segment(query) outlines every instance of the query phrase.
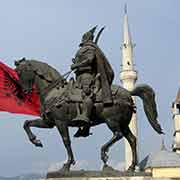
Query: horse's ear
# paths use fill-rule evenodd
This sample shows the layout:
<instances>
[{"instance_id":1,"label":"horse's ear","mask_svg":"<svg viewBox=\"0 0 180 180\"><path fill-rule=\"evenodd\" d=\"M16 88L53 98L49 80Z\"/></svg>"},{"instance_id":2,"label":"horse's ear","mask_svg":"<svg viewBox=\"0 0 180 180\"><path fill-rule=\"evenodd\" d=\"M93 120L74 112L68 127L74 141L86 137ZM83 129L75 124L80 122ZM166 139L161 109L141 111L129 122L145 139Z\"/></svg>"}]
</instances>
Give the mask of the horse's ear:
<instances>
[{"instance_id":1,"label":"horse's ear","mask_svg":"<svg viewBox=\"0 0 180 180\"><path fill-rule=\"evenodd\" d=\"M24 56L23 58L19 60L15 60L14 63L14 64L16 67L20 65L20 63L26 61L26 58Z\"/></svg>"},{"instance_id":2,"label":"horse's ear","mask_svg":"<svg viewBox=\"0 0 180 180\"><path fill-rule=\"evenodd\" d=\"M14 64L16 67L19 66L20 62L19 64L19 61L16 61L15 59Z\"/></svg>"},{"instance_id":3,"label":"horse's ear","mask_svg":"<svg viewBox=\"0 0 180 180\"><path fill-rule=\"evenodd\" d=\"M19 61L21 62L26 61L26 58L24 57Z\"/></svg>"}]
</instances>

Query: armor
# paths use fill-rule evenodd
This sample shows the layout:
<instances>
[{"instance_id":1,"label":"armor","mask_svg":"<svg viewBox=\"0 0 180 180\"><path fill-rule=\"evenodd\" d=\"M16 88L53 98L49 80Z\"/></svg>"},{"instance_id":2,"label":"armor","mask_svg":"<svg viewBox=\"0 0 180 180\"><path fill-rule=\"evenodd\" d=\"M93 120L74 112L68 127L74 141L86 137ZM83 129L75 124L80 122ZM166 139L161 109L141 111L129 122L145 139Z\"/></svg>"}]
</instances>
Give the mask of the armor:
<instances>
[{"instance_id":1,"label":"armor","mask_svg":"<svg viewBox=\"0 0 180 180\"><path fill-rule=\"evenodd\" d=\"M112 105L111 85L112 82L114 77L114 73L107 59L99 47L93 42L94 34L96 27L95 27L83 35L82 40L80 44L80 48L77 52L73 61L71 68L75 72L76 76L76 87L82 89L82 97L83 101L82 110L78 110L78 112L82 112L77 114L77 117L72 121L76 121L80 122L80 127L84 123L90 123L90 119L91 113L93 106L93 98L95 94L100 89L102 89L102 97L104 105ZM98 83L94 82L98 79ZM100 87L97 88L97 83Z\"/></svg>"}]
</instances>

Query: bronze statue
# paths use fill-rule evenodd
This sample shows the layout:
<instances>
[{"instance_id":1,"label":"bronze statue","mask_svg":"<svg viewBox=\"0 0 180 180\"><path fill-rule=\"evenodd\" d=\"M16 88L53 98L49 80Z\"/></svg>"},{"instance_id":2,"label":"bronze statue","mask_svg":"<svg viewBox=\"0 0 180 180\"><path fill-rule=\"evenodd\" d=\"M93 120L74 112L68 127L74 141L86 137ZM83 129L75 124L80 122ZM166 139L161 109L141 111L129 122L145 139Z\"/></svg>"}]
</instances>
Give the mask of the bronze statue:
<instances>
[{"instance_id":1,"label":"bronze statue","mask_svg":"<svg viewBox=\"0 0 180 180\"><path fill-rule=\"evenodd\" d=\"M87 123L79 129L75 136L76 137L84 136L85 137L89 135L89 126L91 117L91 114L94 102L94 98L101 88L102 94L103 106L111 106L113 102L112 98L111 89L111 85L114 77L114 73L107 59L104 54L101 50L97 45L97 42L100 35L104 28L101 29L94 43L93 39L94 41L94 33L96 29L97 26L96 26L87 32L83 35L82 40L80 44L80 48L76 54L75 58L73 59L73 63L71 67L72 70L75 70L76 78L77 88L82 89L82 97L83 101L82 105L82 109L78 110L78 112L82 112L81 114L77 114L77 117L72 120L76 122L77 123ZM79 108L79 105L76 107Z\"/></svg>"},{"instance_id":2,"label":"bronze statue","mask_svg":"<svg viewBox=\"0 0 180 180\"><path fill-rule=\"evenodd\" d=\"M137 163L136 140L128 126L130 122L132 115L136 110L133 101L132 96L139 96L143 101L145 113L152 127L157 133L162 134L162 130L157 120L157 114L155 98L155 94L152 88L147 85L140 85L130 92L123 88L115 85L111 86L113 78L113 72L103 53L93 41L93 34L95 29L93 29L84 35L80 49L76 55L74 63L71 67L76 72L76 82L72 78L69 82L53 68L47 64L36 60L24 60L16 61L16 70L20 78L19 82L24 92L29 93L32 91L33 85L35 86L40 98L41 106L41 118L33 120L27 120L24 124L24 128L31 142L36 146L42 147L42 143L31 131L30 127L47 128L52 128L56 126L62 138L65 147L67 151L68 159L66 163L62 167L61 171L68 172L70 168L75 162L71 146L71 142L68 127L77 127L81 129L76 134L76 136L88 136L90 127L105 123L112 132L113 136L107 143L102 146L101 151L101 158L105 166L107 166L109 148L124 136L128 141L131 147L133 156L132 163L128 170L134 170Z\"/></svg>"}]
</instances>

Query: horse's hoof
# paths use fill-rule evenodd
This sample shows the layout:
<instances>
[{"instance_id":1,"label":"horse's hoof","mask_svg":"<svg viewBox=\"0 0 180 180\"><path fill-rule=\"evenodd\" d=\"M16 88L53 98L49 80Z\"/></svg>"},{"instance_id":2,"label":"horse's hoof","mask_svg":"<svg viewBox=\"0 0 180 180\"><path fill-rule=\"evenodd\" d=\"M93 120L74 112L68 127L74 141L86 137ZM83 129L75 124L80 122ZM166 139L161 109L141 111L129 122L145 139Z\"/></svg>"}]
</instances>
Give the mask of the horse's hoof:
<instances>
[{"instance_id":1,"label":"horse's hoof","mask_svg":"<svg viewBox=\"0 0 180 180\"><path fill-rule=\"evenodd\" d=\"M127 171L128 172L134 172L135 171L135 167L134 166L130 166Z\"/></svg>"},{"instance_id":2,"label":"horse's hoof","mask_svg":"<svg viewBox=\"0 0 180 180\"><path fill-rule=\"evenodd\" d=\"M109 157L105 151L102 151L101 154L101 159L106 165L107 160L108 162Z\"/></svg>"},{"instance_id":3,"label":"horse's hoof","mask_svg":"<svg viewBox=\"0 0 180 180\"><path fill-rule=\"evenodd\" d=\"M72 165L75 165L76 163L76 161L74 159L72 162Z\"/></svg>"},{"instance_id":4,"label":"horse's hoof","mask_svg":"<svg viewBox=\"0 0 180 180\"><path fill-rule=\"evenodd\" d=\"M114 172L117 171L110 166L106 164L103 166L103 167L102 171L105 172Z\"/></svg>"},{"instance_id":5,"label":"horse's hoof","mask_svg":"<svg viewBox=\"0 0 180 180\"><path fill-rule=\"evenodd\" d=\"M68 174L70 171L69 165L64 164L63 167L58 171L62 174Z\"/></svg>"},{"instance_id":6,"label":"horse's hoof","mask_svg":"<svg viewBox=\"0 0 180 180\"><path fill-rule=\"evenodd\" d=\"M43 145L40 140L36 139L35 139L31 142L37 147L43 147Z\"/></svg>"}]
</instances>

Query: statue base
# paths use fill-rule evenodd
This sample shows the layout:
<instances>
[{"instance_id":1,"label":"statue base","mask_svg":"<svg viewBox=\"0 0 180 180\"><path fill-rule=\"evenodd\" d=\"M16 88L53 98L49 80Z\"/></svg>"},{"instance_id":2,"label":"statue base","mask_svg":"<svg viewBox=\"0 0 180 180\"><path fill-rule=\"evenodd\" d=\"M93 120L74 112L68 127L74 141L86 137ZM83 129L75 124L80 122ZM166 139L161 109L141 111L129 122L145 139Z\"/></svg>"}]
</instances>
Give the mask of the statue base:
<instances>
[{"instance_id":1,"label":"statue base","mask_svg":"<svg viewBox=\"0 0 180 180\"><path fill-rule=\"evenodd\" d=\"M152 176L150 173L138 172L122 172L114 170L115 171L89 171L82 170L78 171L72 171L67 173L63 173L59 171L53 172L49 172L47 175L47 180L138 180L151 180Z\"/></svg>"},{"instance_id":2,"label":"statue base","mask_svg":"<svg viewBox=\"0 0 180 180\"><path fill-rule=\"evenodd\" d=\"M136 172L123 171L114 170L112 167L108 166L104 166L102 171L87 171L83 170L77 171L71 171L66 173L61 171L59 171L49 172L47 175L47 179L45 180L172 180L172 178L159 178L152 177L152 173L142 172L144 171ZM175 180L179 180L179 178L173 178Z\"/></svg>"}]
</instances>

